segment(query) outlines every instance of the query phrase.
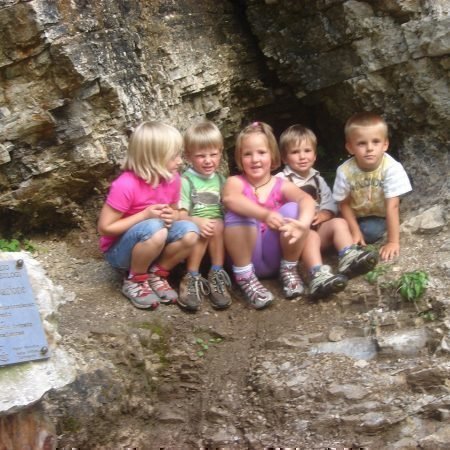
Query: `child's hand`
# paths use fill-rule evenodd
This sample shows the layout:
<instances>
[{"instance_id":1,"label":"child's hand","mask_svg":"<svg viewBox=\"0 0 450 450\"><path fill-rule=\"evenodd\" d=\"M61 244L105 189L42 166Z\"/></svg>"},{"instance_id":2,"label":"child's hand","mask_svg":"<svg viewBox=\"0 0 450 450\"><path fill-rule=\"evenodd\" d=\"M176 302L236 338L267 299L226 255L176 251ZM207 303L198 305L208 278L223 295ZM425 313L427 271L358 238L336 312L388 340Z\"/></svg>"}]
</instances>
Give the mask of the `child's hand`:
<instances>
[{"instance_id":1,"label":"child's hand","mask_svg":"<svg viewBox=\"0 0 450 450\"><path fill-rule=\"evenodd\" d=\"M333 218L334 214L330 211L326 210L321 210L316 213L316 214L312 222L312 226L316 226L320 224Z\"/></svg>"},{"instance_id":2,"label":"child's hand","mask_svg":"<svg viewBox=\"0 0 450 450\"><path fill-rule=\"evenodd\" d=\"M202 218L198 218L197 220L197 224L199 228L200 232L200 235L205 238L211 237L213 235L216 224L216 220L212 219Z\"/></svg>"},{"instance_id":3,"label":"child's hand","mask_svg":"<svg viewBox=\"0 0 450 450\"><path fill-rule=\"evenodd\" d=\"M165 226L168 228L170 228L172 224L176 219L175 218L178 213L168 205L164 205L163 209L162 209L160 217L164 222Z\"/></svg>"},{"instance_id":4,"label":"child's hand","mask_svg":"<svg viewBox=\"0 0 450 450\"><path fill-rule=\"evenodd\" d=\"M291 218L284 218L285 223L278 229L284 237L289 239L288 244L292 244L296 242L302 238L308 231L309 227L305 226L300 220Z\"/></svg>"},{"instance_id":5,"label":"child's hand","mask_svg":"<svg viewBox=\"0 0 450 450\"><path fill-rule=\"evenodd\" d=\"M379 253L382 260L383 261L390 261L399 256L400 247L399 243L396 243L388 242L380 248Z\"/></svg>"},{"instance_id":6,"label":"child's hand","mask_svg":"<svg viewBox=\"0 0 450 450\"><path fill-rule=\"evenodd\" d=\"M285 223L284 217L279 213L275 211L270 211L267 215L264 221L268 226L270 228L274 230L280 230L280 229Z\"/></svg>"},{"instance_id":7,"label":"child's hand","mask_svg":"<svg viewBox=\"0 0 450 450\"><path fill-rule=\"evenodd\" d=\"M168 205L160 204L154 204L156 205L151 205L144 209L147 216L147 218L161 218L162 213L165 207L166 209Z\"/></svg>"}]
</instances>

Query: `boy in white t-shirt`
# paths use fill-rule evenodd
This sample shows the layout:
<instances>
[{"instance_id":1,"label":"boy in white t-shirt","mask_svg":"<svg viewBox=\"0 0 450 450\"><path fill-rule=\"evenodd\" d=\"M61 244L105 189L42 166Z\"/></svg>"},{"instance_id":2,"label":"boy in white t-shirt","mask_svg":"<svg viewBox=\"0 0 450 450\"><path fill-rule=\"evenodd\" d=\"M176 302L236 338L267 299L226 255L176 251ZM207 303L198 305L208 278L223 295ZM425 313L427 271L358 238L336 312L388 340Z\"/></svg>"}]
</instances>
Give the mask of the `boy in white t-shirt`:
<instances>
[{"instance_id":1,"label":"boy in white t-shirt","mask_svg":"<svg viewBox=\"0 0 450 450\"><path fill-rule=\"evenodd\" d=\"M353 157L338 167L333 190L333 197L337 201L342 215L348 222L354 243L364 245L375 242L382 237L387 229L387 242L381 247L379 252L382 260L390 260L399 255L400 245L400 227L399 210L400 196L412 190L410 182L402 165L389 155L385 153L389 147L388 127L382 116L369 112L363 112L353 115L346 123L345 127L346 149Z\"/></svg>"}]
</instances>

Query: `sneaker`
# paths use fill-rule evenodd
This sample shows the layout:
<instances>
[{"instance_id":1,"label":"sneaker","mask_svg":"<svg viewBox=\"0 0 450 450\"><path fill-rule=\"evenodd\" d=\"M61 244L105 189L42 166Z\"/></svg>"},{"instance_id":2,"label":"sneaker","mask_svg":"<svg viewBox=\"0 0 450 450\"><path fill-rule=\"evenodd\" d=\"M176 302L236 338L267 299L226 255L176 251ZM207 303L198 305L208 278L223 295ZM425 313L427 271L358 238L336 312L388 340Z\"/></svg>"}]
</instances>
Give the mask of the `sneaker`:
<instances>
[{"instance_id":1,"label":"sneaker","mask_svg":"<svg viewBox=\"0 0 450 450\"><path fill-rule=\"evenodd\" d=\"M187 273L182 279L180 283L180 294L177 300L178 304L184 308L191 311L197 311L199 308L202 301L202 297L208 295L210 291L209 290L208 281L199 275L194 275Z\"/></svg>"},{"instance_id":2,"label":"sneaker","mask_svg":"<svg viewBox=\"0 0 450 450\"><path fill-rule=\"evenodd\" d=\"M122 292L131 302L134 306L140 309L156 309L159 305L159 298L148 284L148 274L143 274L141 275L136 275L129 279L124 279L122 287Z\"/></svg>"},{"instance_id":3,"label":"sneaker","mask_svg":"<svg viewBox=\"0 0 450 450\"><path fill-rule=\"evenodd\" d=\"M310 294L313 299L318 299L327 297L329 295L342 291L346 286L348 280L347 277L341 274L334 275L331 271L330 266L326 265L322 265L319 270L315 272L313 276L309 286L310 290Z\"/></svg>"},{"instance_id":4,"label":"sneaker","mask_svg":"<svg viewBox=\"0 0 450 450\"><path fill-rule=\"evenodd\" d=\"M283 291L286 299L292 299L301 295L304 291L304 286L302 281L298 272L297 266L290 268L283 266L280 269L280 279L283 287Z\"/></svg>"},{"instance_id":5,"label":"sneaker","mask_svg":"<svg viewBox=\"0 0 450 450\"><path fill-rule=\"evenodd\" d=\"M219 270L210 270L208 274L208 280L210 291L209 298L212 306L217 309L224 309L230 306L232 301L228 290L231 286L231 281L227 273L223 268Z\"/></svg>"},{"instance_id":6,"label":"sneaker","mask_svg":"<svg viewBox=\"0 0 450 450\"><path fill-rule=\"evenodd\" d=\"M367 273L375 267L378 261L378 255L374 252L366 251L355 245L354 245L339 259L338 268L338 272L350 278Z\"/></svg>"},{"instance_id":7,"label":"sneaker","mask_svg":"<svg viewBox=\"0 0 450 450\"><path fill-rule=\"evenodd\" d=\"M271 292L266 289L260 282L253 271L248 278L244 278L236 277L236 281L238 285L243 292L245 298L250 305L256 309L262 309L266 307L273 302L273 296Z\"/></svg>"},{"instance_id":8,"label":"sneaker","mask_svg":"<svg viewBox=\"0 0 450 450\"><path fill-rule=\"evenodd\" d=\"M167 276L169 275L169 272L161 270L157 270L155 271L151 269L148 274L148 282L150 286L159 298L159 302L165 304L172 304L177 302L178 295L176 291L171 287L167 280Z\"/></svg>"}]
</instances>

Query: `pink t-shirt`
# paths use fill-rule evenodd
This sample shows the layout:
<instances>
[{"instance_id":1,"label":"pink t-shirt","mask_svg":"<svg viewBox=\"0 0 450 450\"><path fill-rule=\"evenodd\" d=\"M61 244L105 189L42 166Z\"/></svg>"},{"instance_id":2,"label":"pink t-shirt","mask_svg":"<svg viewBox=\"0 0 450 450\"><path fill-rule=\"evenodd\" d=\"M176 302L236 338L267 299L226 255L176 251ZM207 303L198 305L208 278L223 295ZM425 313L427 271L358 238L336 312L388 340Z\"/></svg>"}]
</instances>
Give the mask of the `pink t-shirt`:
<instances>
[{"instance_id":1,"label":"pink t-shirt","mask_svg":"<svg viewBox=\"0 0 450 450\"><path fill-rule=\"evenodd\" d=\"M162 180L155 188L142 179L135 175L135 173L130 171L125 171L116 179L112 183L107 197L106 202L110 207L123 213L123 217L131 216L143 210L147 207L156 204L176 204L179 202L181 185L180 177L177 173L173 179L168 181ZM100 236L100 248L102 252L107 251L119 236Z\"/></svg>"},{"instance_id":2,"label":"pink t-shirt","mask_svg":"<svg viewBox=\"0 0 450 450\"><path fill-rule=\"evenodd\" d=\"M261 202L256 195L253 187L243 175L237 175L243 181L244 185L243 194L248 198L252 200L259 205L264 207L272 211L276 211L283 205L287 202L287 201L281 191L283 183L286 182L282 178L276 177L275 183L273 187L265 201ZM267 228L267 224L263 222L260 226L263 233Z\"/></svg>"}]
</instances>

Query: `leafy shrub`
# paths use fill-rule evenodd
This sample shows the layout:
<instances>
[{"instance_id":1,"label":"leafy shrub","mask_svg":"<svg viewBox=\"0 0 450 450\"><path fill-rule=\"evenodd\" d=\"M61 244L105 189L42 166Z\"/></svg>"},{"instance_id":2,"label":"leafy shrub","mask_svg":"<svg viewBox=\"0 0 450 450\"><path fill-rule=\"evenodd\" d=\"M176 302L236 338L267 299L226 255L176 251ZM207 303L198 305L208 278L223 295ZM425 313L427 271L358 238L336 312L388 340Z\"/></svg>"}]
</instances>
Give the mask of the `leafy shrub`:
<instances>
[{"instance_id":1,"label":"leafy shrub","mask_svg":"<svg viewBox=\"0 0 450 450\"><path fill-rule=\"evenodd\" d=\"M397 282L397 290L403 298L409 301L415 301L419 299L423 294L426 290L429 278L427 273L423 271L415 271L411 272L407 272L401 275Z\"/></svg>"},{"instance_id":2,"label":"leafy shrub","mask_svg":"<svg viewBox=\"0 0 450 450\"><path fill-rule=\"evenodd\" d=\"M37 250L29 240L25 239L21 241L15 238L11 239L6 239L0 238L0 251L7 252L18 252L22 250L28 251L32 253Z\"/></svg>"}]
</instances>

